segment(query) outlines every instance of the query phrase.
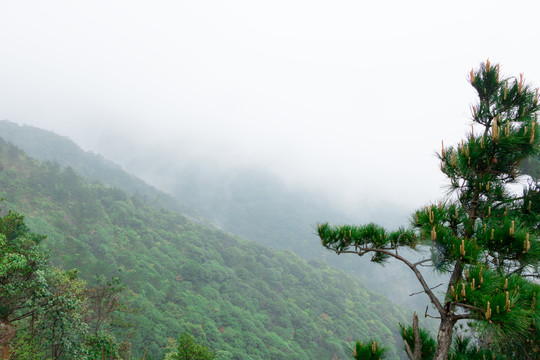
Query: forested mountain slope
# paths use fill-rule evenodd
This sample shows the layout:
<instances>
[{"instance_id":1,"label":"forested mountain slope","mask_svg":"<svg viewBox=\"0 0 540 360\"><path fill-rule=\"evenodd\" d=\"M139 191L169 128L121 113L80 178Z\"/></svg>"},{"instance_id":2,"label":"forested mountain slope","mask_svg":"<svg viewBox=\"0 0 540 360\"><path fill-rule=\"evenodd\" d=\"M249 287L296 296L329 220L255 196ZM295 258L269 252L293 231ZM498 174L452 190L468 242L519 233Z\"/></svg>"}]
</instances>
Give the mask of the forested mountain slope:
<instances>
[{"instance_id":1,"label":"forested mountain slope","mask_svg":"<svg viewBox=\"0 0 540 360\"><path fill-rule=\"evenodd\" d=\"M66 269L78 268L82 276L90 279L97 274L121 277L127 286L125 295L138 314L129 316L136 332L130 337L135 355L140 357L146 350L146 359L160 359L169 338L175 338L184 331L192 333L203 343L220 352L221 359L331 359L335 354L341 359L349 357L348 349L354 340L375 337L392 346L397 344L392 332L396 333L397 321L405 321L401 312L383 297L369 291L357 280L318 262L309 263L288 252L270 250L254 243L236 238L215 228L198 224L177 213L147 205L142 197L127 194L123 191L86 180L71 169L49 162L41 163L28 157L17 147L0 140L0 188L4 209L13 209L25 215L32 231L47 235L46 246L51 249L51 258ZM395 346L390 352L392 358L397 358Z\"/></svg>"},{"instance_id":2,"label":"forested mountain slope","mask_svg":"<svg viewBox=\"0 0 540 360\"><path fill-rule=\"evenodd\" d=\"M173 163L164 164L156 159L159 154L145 153L137 163L144 164L139 170L150 177L149 173L157 173L159 167L159 175L153 178L167 179L161 185L163 189L173 194L176 198L157 190L136 177L125 172L117 165L99 155L83 151L70 139L45 130L4 120L0 122L0 133L3 138L16 145L36 159L56 161L63 166L69 166L90 179L97 180L104 184L120 188L132 194L140 194L147 203L172 209L199 221L204 221L199 215L231 233L276 249L293 251L306 260L324 260L331 265L359 277L369 288L390 298L394 301L414 307L420 311L424 311L428 298L422 295L408 297L407 289L416 288L416 279L401 264L389 262L384 270L367 259L350 257L339 257L320 246L314 227L318 222L357 222L362 220L334 207L330 202L298 189L289 189L274 176L253 168L240 168L226 171L217 167L200 165L181 168ZM370 213L371 221L377 221L391 227L399 223L391 207L380 204L378 212ZM391 280L402 285L412 284L390 289L383 285Z\"/></svg>"},{"instance_id":3,"label":"forested mountain slope","mask_svg":"<svg viewBox=\"0 0 540 360\"><path fill-rule=\"evenodd\" d=\"M0 137L17 146L33 158L44 161L53 161L64 167L69 166L88 179L95 180L107 185L121 189L128 193L140 195L147 202L159 207L164 207L168 209L181 212L189 216L196 216L194 212L171 196L157 189L138 178L126 172L117 164L98 154L84 151L68 137L61 136L53 132L27 125L21 125L5 120L0 120Z\"/></svg>"}]
</instances>

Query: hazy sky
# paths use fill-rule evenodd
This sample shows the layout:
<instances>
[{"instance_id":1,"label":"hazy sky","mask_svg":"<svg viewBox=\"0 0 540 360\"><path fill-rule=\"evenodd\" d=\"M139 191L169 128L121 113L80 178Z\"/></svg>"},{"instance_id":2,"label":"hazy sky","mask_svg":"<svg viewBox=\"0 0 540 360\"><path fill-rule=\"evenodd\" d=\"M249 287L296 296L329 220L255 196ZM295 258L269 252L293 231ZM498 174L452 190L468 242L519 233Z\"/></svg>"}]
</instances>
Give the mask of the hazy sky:
<instances>
[{"instance_id":1,"label":"hazy sky","mask_svg":"<svg viewBox=\"0 0 540 360\"><path fill-rule=\"evenodd\" d=\"M474 93L466 80L470 69L489 57L507 75L525 74L526 80L540 85L538 38L539 1L338 1L200 1L54 1L5 1L0 1L0 118L41 127L69 136L87 150L98 152L116 161L135 162L143 151L162 152L164 157L183 161L210 158L221 164L258 164L294 183L312 186L355 202L384 200L414 207L441 197L443 181L434 152L439 151L442 138L449 144L458 141L467 129Z\"/></svg>"}]
</instances>

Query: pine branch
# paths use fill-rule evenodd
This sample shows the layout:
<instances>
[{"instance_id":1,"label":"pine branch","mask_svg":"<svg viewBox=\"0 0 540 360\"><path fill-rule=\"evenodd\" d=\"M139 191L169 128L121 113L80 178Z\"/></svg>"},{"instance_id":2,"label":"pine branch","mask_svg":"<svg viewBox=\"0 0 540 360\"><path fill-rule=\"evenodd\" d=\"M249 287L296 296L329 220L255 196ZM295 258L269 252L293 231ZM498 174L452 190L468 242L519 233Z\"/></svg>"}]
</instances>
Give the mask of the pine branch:
<instances>
[{"instance_id":1,"label":"pine branch","mask_svg":"<svg viewBox=\"0 0 540 360\"><path fill-rule=\"evenodd\" d=\"M457 315L453 315L453 317L456 321L459 320L463 320L470 319L473 317L469 314L459 314Z\"/></svg>"},{"instance_id":2,"label":"pine branch","mask_svg":"<svg viewBox=\"0 0 540 360\"><path fill-rule=\"evenodd\" d=\"M425 317L426 318L427 318L440 319L440 317L435 317L428 314L428 312L429 306L426 306L425 315L424 313Z\"/></svg>"},{"instance_id":3,"label":"pine branch","mask_svg":"<svg viewBox=\"0 0 540 360\"><path fill-rule=\"evenodd\" d=\"M478 307L463 303L457 302L453 302L452 304L456 306L458 306L469 309L477 311L486 311L483 309Z\"/></svg>"},{"instance_id":4,"label":"pine branch","mask_svg":"<svg viewBox=\"0 0 540 360\"><path fill-rule=\"evenodd\" d=\"M442 305L438 299L431 290L420 271L417 269L416 265L410 262L406 259L400 255L394 253L394 252L387 249L377 248L357 248L357 250L338 250L331 247L325 244L323 244L326 248L339 254L345 253L356 254L360 256L364 255L370 252L375 252L385 254L390 256L406 264L413 272L419 281L423 288L425 293L427 294L431 301L435 306L441 316L445 316L446 312Z\"/></svg>"},{"instance_id":5,"label":"pine branch","mask_svg":"<svg viewBox=\"0 0 540 360\"><path fill-rule=\"evenodd\" d=\"M425 291L422 291L418 292L409 294L409 296L412 296L420 294L424 292ZM439 287L443 285L445 283L440 283L440 284L429 289L432 290Z\"/></svg>"},{"instance_id":6,"label":"pine branch","mask_svg":"<svg viewBox=\"0 0 540 360\"><path fill-rule=\"evenodd\" d=\"M421 265L422 264L426 262L433 262L433 260L431 259L424 259L420 261L413 264L415 266Z\"/></svg>"}]
</instances>

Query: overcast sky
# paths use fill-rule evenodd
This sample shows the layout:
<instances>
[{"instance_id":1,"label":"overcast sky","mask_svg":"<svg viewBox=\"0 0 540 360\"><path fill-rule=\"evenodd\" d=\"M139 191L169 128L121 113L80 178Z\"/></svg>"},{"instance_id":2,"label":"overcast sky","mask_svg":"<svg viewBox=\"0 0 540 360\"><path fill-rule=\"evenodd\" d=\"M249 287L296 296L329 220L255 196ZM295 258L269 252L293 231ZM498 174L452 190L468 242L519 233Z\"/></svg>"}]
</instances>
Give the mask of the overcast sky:
<instances>
[{"instance_id":1,"label":"overcast sky","mask_svg":"<svg viewBox=\"0 0 540 360\"><path fill-rule=\"evenodd\" d=\"M304 184L355 202L381 200L414 207L441 197L443 181L435 155L443 138L448 145L457 142L468 128L471 103L476 99L467 79L470 69L489 57L507 76L522 73L532 84L540 84L538 33L539 1L338 1L235 1L98 1L6 1L0 1L0 118L44 128L72 138L85 149L100 153L116 161L133 162L143 150L159 151L181 161L210 158L220 164L257 164L296 184Z\"/></svg>"}]
</instances>

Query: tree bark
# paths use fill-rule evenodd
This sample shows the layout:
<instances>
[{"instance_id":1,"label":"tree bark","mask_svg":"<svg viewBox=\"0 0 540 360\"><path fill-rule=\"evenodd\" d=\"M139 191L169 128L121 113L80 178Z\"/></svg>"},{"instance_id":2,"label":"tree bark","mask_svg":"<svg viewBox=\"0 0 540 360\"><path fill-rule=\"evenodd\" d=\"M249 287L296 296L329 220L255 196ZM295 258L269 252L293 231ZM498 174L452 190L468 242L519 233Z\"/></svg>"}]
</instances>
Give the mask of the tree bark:
<instances>
[{"instance_id":1,"label":"tree bark","mask_svg":"<svg viewBox=\"0 0 540 360\"><path fill-rule=\"evenodd\" d=\"M437 337L437 348L433 360L447 360L450 348L452 341L452 336L453 328L457 320L451 315L447 315L442 317Z\"/></svg>"},{"instance_id":2,"label":"tree bark","mask_svg":"<svg viewBox=\"0 0 540 360\"><path fill-rule=\"evenodd\" d=\"M15 335L16 331L15 328L8 323L0 322L0 359L10 359L10 344L11 340Z\"/></svg>"},{"instance_id":3,"label":"tree bark","mask_svg":"<svg viewBox=\"0 0 540 360\"><path fill-rule=\"evenodd\" d=\"M412 328L413 326L414 344L414 354L409 345L405 339L404 340L405 347L407 355L408 356L410 360L421 360L422 343L419 330L418 319L416 312L415 312L413 316L413 323Z\"/></svg>"}]
</instances>

